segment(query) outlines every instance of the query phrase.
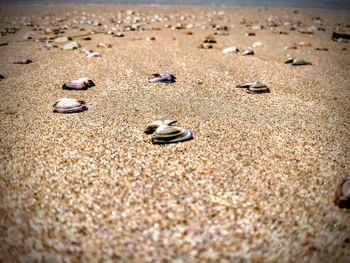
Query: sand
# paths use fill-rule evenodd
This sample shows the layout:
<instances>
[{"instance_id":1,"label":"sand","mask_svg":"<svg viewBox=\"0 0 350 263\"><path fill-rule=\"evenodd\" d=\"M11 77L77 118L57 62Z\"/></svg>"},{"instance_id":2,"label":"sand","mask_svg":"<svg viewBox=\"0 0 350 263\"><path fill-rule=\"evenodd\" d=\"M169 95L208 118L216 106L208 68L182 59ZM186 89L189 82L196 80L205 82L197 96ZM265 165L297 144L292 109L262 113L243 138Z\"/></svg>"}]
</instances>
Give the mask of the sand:
<instances>
[{"instance_id":1,"label":"sand","mask_svg":"<svg viewBox=\"0 0 350 263\"><path fill-rule=\"evenodd\" d=\"M350 18L348 11L282 9L164 6L45 6L7 7L3 5L0 9L1 30L15 26L21 28L17 33L1 36L0 41L9 45L0 47L0 72L7 78L0 81L1 160L0 171L0 261L5 262L318 262L346 262L350 260L350 211L333 205L335 187L350 170L350 45L330 40L334 29L349 30ZM59 36L36 31L22 23L31 21L45 29L69 26L60 36L69 36L110 30L116 25L108 20L131 8L149 20L157 14L161 17L169 16L169 21L145 23L144 28L162 30L127 31L124 38L117 38L103 33L92 35L90 41L74 38L85 48L100 52L103 57L88 59L77 50L45 49L40 41L22 41L26 32L34 32L36 38ZM179 126L190 129L195 137L191 141L168 145L152 145L150 136L143 133L146 124L156 119L176 119ZM88 111L75 114L59 114L51 112L53 103L62 96L86 100ZM229 26L229 36L215 36L217 43L210 51L197 48L206 36L214 33L207 21L211 18L215 24ZM61 84L83 76L91 78L97 86L85 91L66 91L61 89ZM288 35L271 32L266 20L270 15L278 16L280 21L300 20L304 25L291 32L288 26L277 26L275 32L285 31ZM250 95L235 85L259 80L269 86L271 94ZM176 74L177 82L169 85L147 83L151 73L166 71ZM220 50L233 45L242 50L257 41L262 41L265 46L254 48L255 55L223 54ZM309 60L314 65L298 67L284 64L288 54ZM324 31L318 30L313 34L304 34L298 31L314 24L311 18L322 17ZM173 25L181 20L182 14L186 19L183 24L193 23L194 28L177 30L163 27L167 23ZM263 30L254 30L239 22L243 16L249 22L257 21L265 26ZM312 47L286 51L283 47L302 41L310 42ZM27 65L13 64L16 60L30 58L34 62ZM74 30L70 23L75 19L79 22L84 15L87 19ZM96 48L100 42L113 44L111 48ZM85 24L88 20L101 22L101 27ZM245 32L255 32L257 36L245 37ZM326 47L329 51L316 51L316 47ZM214 15L221 10L225 12L224 16ZM155 41L144 40L153 36Z\"/></svg>"}]
</instances>

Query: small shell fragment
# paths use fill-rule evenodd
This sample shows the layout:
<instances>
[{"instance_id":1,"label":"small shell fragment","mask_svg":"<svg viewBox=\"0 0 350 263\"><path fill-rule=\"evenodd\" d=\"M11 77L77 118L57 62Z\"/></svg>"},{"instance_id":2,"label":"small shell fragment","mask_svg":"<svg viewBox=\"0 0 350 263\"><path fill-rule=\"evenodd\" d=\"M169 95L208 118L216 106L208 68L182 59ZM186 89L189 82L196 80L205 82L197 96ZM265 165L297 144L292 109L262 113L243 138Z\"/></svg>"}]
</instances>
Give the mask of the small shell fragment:
<instances>
[{"instance_id":1,"label":"small shell fragment","mask_svg":"<svg viewBox=\"0 0 350 263\"><path fill-rule=\"evenodd\" d=\"M252 49L248 48L249 49L245 49L242 53L243 56L250 55L254 55L254 51Z\"/></svg>"},{"instance_id":2,"label":"small shell fragment","mask_svg":"<svg viewBox=\"0 0 350 263\"><path fill-rule=\"evenodd\" d=\"M264 44L262 42L258 41L256 43L255 41L252 45L253 48L260 47L262 47Z\"/></svg>"},{"instance_id":3,"label":"small shell fragment","mask_svg":"<svg viewBox=\"0 0 350 263\"><path fill-rule=\"evenodd\" d=\"M72 41L67 43L61 48L64 50L72 50L80 48L80 44L76 41Z\"/></svg>"},{"instance_id":4,"label":"small shell fragment","mask_svg":"<svg viewBox=\"0 0 350 263\"><path fill-rule=\"evenodd\" d=\"M78 100L70 98L61 98L54 103L53 108L54 106L53 112L58 113L73 113L80 112L84 111L88 109L85 105L85 102L81 100Z\"/></svg>"},{"instance_id":5,"label":"small shell fragment","mask_svg":"<svg viewBox=\"0 0 350 263\"><path fill-rule=\"evenodd\" d=\"M303 59L298 58L294 58L292 62L292 65L295 66L308 65L312 65L312 63Z\"/></svg>"},{"instance_id":6,"label":"small shell fragment","mask_svg":"<svg viewBox=\"0 0 350 263\"><path fill-rule=\"evenodd\" d=\"M157 73L153 74L151 79L149 79L149 82L152 83L172 83L176 82L176 78L173 74L165 72L161 73Z\"/></svg>"},{"instance_id":7,"label":"small shell fragment","mask_svg":"<svg viewBox=\"0 0 350 263\"><path fill-rule=\"evenodd\" d=\"M169 125L169 126L177 122L176 120L157 120L152 122L147 125L144 131L147 134L151 134L161 125Z\"/></svg>"},{"instance_id":8,"label":"small shell fragment","mask_svg":"<svg viewBox=\"0 0 350 263\"><path fill-rule=\"evenodd\" d=\"M191 131L187 129L174 126L162 125L155 130L155 131L152 138L152 143L155 144L165 144L181 142L193 139L193 135Z\"/></svg>"},{"instance_id":9,"label":"small shell fragment","mask_svg":"<svg viewBox=\"0 0 350 263\"><path fill-rule=\"evenodd\" d=\"M22 59L24 60L17 61L12 64L29 64L33 62L29 59Z\"/></svg>"},{"instance_id":10,"label":"small shell fragment","mask_svg":"<svg viewBox=\"0 0 350 263\"><path fill-rule=\"evenodd\" d=\"M227 47L229 48L224 48L222 51L222 53L227 54L231 53L235 53L239 52L239 49L236 47Z\"/></svg>"},{"instance_id":11,"label":"small shell fragment","mask_svg":"<svg viewBox=\"0 0 350 263\"><path fill-rule=\"evenodd\" d=\"M94 82L92 80L85 77L81 78L79 78L79 79L68 82L62 85L62 89L73 90L86 90L91 87L95 86Z\"/></svg>"},{"instance_id":12,"label":"small shell fragment","mask_svg":"<svg viewBox=\"0 0 350 263\"><path fill-rule=\"evenodd\" d=\"M341 182L338 186L336 190L334 203L340 208L343 208L350 209L350 176L347 176L343 178Z\"/></svg>"}]
</instances>

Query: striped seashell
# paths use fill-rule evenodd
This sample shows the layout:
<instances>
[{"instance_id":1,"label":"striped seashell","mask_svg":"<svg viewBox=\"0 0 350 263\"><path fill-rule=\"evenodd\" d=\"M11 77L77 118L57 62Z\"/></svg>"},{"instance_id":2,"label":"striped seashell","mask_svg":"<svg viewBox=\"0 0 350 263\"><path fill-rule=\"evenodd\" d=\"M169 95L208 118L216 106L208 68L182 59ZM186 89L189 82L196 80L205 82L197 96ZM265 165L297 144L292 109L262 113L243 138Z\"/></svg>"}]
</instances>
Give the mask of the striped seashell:
<instances>
[{"instance_id":1,"label":"striped seashell","mask_svg":"<svg viewBox=\"0 0 350 263\"><path fill-rule=\"evenodd\" d=\"M78 100L70 98L61 98L55 102L53 106L54 107L53 112L60 113L71 113L80 112L84 111L88 109L85 105L85 102L81 100Z\"/></svg>"},{"instance_id":2,"label":"striped seashell","mask_svg":"<svg viewBox=\"0 0 350 263\"><path fill-rule=\"evenodd\" d=\"M149 80L150 83L172 83L176 82L176 78L173 74L165 72L163 73L156 73L151 76L154 76L150 79Z\"/></svg>"},{"instance_id":3,"label":"striped seashell","mask_svg":"<svg viewBox=\"0 0 350 263\"><path fill-rule=\"evenodd\" d=\"M86 90L91 87L95 86L94 82L92 80L85 77L84 77L68 82L63 85L62 84L62 89L73 90Z\"/></svg>"},{"instance_id":4,"label":"striped seashell","mask_svg":"<svg viewBox=\"0 0 350 263\"><path fill-rule=\"evenodd\" d=\"M164 125L160 125L155 131L153 136L152 139L152 143L155 144L165 144L181 142L193 139L193 135L191 131L190 130L174 126Z\"/></svg>"},{"instance_id":5,"label":"striped seashell","mask_svg":"<svg viewBox=\"0 0 350 263\"><path fill-rule=\"evenodd\" d=\"M254 82L250 83L247 83L240 85L235 86L238 88L245 88L247 89L246 92L251 94L255 94L268 93L270 92L269 88L264 84L260 82Z\"/></svg>"},{"instance_id":6,"label":"striped seashell","mask_svg":"<svg viewBox=\"0 0 350 263\"><path fill-rule=\"evenodd\" d=\"M347 176L343 178L341 182L338 186L336 190L336 194L334 202L339 208L343 208L350 209L350 176Z\"/></svg>"},{"instance_id":7,"label":"striped seashell","mask_svg":"<svg viewBox=\"0 0 350 263\"><path fill-rule=\"evenodd\" d=\"M176 120L157 120L152 122L147 125L144 131L147 134L151 134L161 125L171 125L177 122Z\"/></svg>"},{"instance_id":8,"label":"striped seashell","mask_svg":"<svg viewBox=\"0 0 350 263\"><path fill-rule=\"evenodd\" d=\"M256 87L266 87L266 85L260 82L253 82L251 83L247 83L235 86L238 88L248 88L253 86Z\"/></svg>"}]
</instances>

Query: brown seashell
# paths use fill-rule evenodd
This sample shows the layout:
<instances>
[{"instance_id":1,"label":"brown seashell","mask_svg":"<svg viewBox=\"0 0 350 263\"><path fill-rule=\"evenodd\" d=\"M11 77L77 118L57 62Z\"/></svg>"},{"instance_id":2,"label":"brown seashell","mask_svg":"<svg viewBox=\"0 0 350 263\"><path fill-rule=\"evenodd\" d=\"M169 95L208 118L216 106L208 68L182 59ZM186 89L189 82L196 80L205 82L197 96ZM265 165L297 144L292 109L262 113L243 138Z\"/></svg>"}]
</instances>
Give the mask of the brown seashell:
<instances>
[{"instance_id":1,"label":"brown seashell","mask_svg":"<svg viewBox=\"0 0 350 263\"><path fill-rule=\"evenodd\" d=\"M340 208L343 208L350 209L350 176L347 176L343 178L341 182L338 186L336 190L334 204Z\"/></svg>"}]
</instances>

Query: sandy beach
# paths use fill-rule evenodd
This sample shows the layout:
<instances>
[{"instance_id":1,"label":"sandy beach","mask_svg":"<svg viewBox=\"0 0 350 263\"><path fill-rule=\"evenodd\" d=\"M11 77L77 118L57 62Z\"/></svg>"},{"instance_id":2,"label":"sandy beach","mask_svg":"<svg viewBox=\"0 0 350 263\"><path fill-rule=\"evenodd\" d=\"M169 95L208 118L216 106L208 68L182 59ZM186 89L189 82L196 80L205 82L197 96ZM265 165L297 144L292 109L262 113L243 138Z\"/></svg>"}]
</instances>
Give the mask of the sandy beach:
<instances>
[{"instance_id":1,"label":"sandy beach","mask_svg":"<svg viewBox=\"0 0 350 263\"><path fill-rule=\"evenodd\" d=\"M0 6L1 44L0 72L5 78L0 81L0 262L305 262L350 262L350 210L337 208L333 203L335 190L342 177L350 173L350 44L331 40L333 31L350 32L350 11L301 9L175 6L62 5L58 6ZM150 121L163 119L177 120L177 125L193 131L194 140L166 145L154 145L143 130ZM52 104L62 96L84 100L89 110L80 113L68 114L53 113ZM61 90L62 84L80 77L92 78L96 86L84 91ZM62 50L63 43L49 49L45 47L45 39L52 40L61 36L71 37L82 46L75 50ZM264 82L272 92L264 94L250 94L236 85L255 81ZM176 75L176 84L154 84L147 81L152 74L166 71ZM283 63L289 55L310 61L313 65L295 66ZM209 34L217 41L210 50L197 48ZM253 48L255 55L243 57L240 52L260 41L263 45ZM97 51L102 56L89 58L82 53L82 49ZM241 50L236 54L223 54L221 49L233 46ZM214 35L216 29L225 26L229 35ZM30 59L32 63L25 65L13 63L22 59ZM127 25L139 24L136 30L128 30ZM111 44L111 48L97 47L98 43ZM110 33L123 32L125 37L115 37ZM298 43L297 49L284 49ZM258 24L263 29L251 29ZM244 36L253 31L256 36Z\"/></svg>"}]
</instances>

